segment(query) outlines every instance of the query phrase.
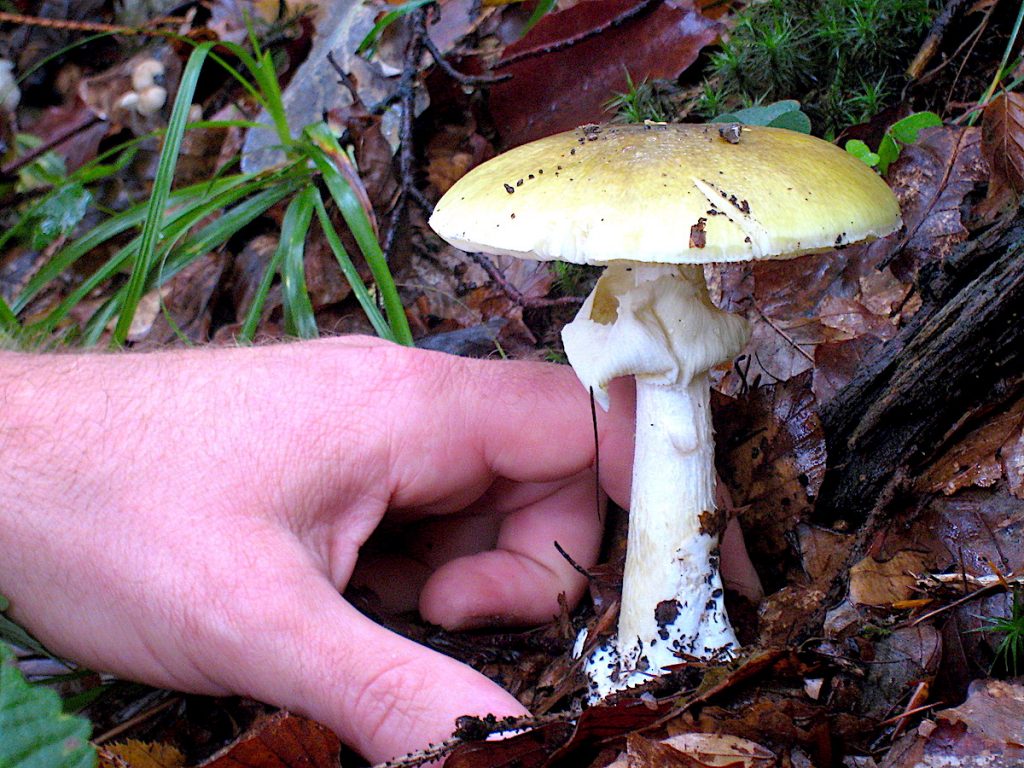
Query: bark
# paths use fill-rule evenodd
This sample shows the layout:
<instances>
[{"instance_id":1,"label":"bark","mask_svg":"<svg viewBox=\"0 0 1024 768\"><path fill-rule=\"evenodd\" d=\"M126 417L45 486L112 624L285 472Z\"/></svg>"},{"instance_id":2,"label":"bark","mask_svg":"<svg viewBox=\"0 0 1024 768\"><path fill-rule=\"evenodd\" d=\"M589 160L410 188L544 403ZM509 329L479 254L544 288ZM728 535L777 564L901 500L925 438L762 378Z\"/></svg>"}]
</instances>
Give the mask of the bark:
<instances>
[{"instance_id":1,"label":"bark","mask_svg":"<svg viewBox=\"0 0 1024 768\"><path fill-rule=\"evenodd\" d=\"M822 408L821 417L827 438L829 465L814 513L818 523L832 524L843 519L850 528L860 528L859 542L851 554L850 563L863 556L864 544L873 534L879 515L900 489L970 418L999 407L1024 388L1024 221L1020 220L1000 234L972 240L944 262L922 270L917 282L924 301L921 309L895 339L864 365L863 372Z\"/></svg>"}]
</instances>

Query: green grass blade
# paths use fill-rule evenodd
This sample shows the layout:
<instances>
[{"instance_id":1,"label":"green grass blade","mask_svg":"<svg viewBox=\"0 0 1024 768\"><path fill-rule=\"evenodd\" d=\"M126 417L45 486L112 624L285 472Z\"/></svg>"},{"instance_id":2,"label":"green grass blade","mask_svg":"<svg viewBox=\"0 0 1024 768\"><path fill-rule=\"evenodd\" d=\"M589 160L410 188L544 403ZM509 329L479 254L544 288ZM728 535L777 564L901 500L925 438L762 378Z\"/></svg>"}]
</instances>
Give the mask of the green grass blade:
<instances>
[{"instance_id":1,"label":"green grass blade","mask_svg":"<svg viewBox=\"0 0 1024 768\"><path fill-rule=\"evenodd\" d=\"M519 35L521 39L546 15L555 7L557 0L541 0L537 4Z\"/></svg>"},{"instance_id":2,"label":"green grass blade","mask_svg":"<svg viewBox=\"0 0 1024 768\"><path fill-rule=\"evenodd\" d=\"M306 133L313 145L309 149L310 157L323 176L325 183L355 239L373 275L383 301L388 322L398 343L410 346L414 344L405 311L386 260L374 233L372 225L358 197L351 186L338 169L336 163L348 161L336 139L326 124L319 123L306 128Z\"/></svg>"},{"instance_id":3,"label":"green grass blade","mask_svg":"<svg viewBox=\"0 0 1024 768\"><path fill-rule=\"evenodd\" d=\"M290 203L284 217L278 248L280 256L274 256L280 263L283 308L286 333L304 339L316 338L319 334L305 279L305 266L304 262L305 246L314 207L315 187L309 186Z\"/></svg>"},{"instance_id":4,"label":"green grass blade","mask_svg":"<svg viewBox=\"0 0 1024 768\"><path fill-rule=\"evenodd\" d=\"M13 335L19 334L21 330L21 326L15 314L11 309L7 301L0 295L0 325L5 333Z\"/></svg>"},{"instance_id":5,"label":"green grass blade","mask_svg":"<svg viewBox=\"0 0 1024 768\"><path fill-rule=\"evenodd\" d=\"M217 184L218 194L208 197L198 196L195 201L174 212L165 224L165 245L174 242L204 218L232 205L270 182L267 177L235 176L224 180L234 185ZM137 237L120 249L84 281L44 318L33 325L33 329L46 333L52 332L74 307L100 285L111 278L127 264L136 259L141 243L141 237ZM78 257L87 252L84 246L78 246L71 255ZM50 272L61 273L48 264L46 268ZM203 191L192 186L193 196ZM94 238L88 238L87 246L93 244ZM120 294L119 303L126 295L126 291ZM134 219L138 217L137 213L130 218Z\"/></svg>"},{"instance_id":6,"label":"green grass blade","mask_svg":"<svg viewBox=\"0 0 1024 768\"><path fill-rule=\"evenodd\" d=\"M116 296L112 296L92 315L85 327L82 337L81 346L86 347L92 347L98 345L101 335L117 314L119 303Z\"/></svg>"},{"instance_id":7,"label":"green grass blade","mask_svg":"<svg viewBox=\"0 0 1024 768\"><path fill-rule=\"evenodd\" d=\"M391 341L395 340L392 330L388 324L362 280L331 221L321 196L317 191L315 202L318 219L326 238L345 277L378 336Z\"/></svg>"},{"instance_id":8,"label":"green grass blade","mask_svg":"<svg viewBox=\"0 0 1024 768\"><path fill-rule=\"evenodd\" d=\"M214 221L192 234L171 251L163 265L152 273L145 287L145 293L164 285L196 259L219 246L274 205L309 181L301 178L280 181L229 210ZM83 346L91 346L97 343L110 318L118 312L125 298L126 285L107 301L85 327ZM75 294L66 300L67 309L71 308L96 286L81 286ZM206 217L212 209L222 208L219 200L210 203L205 210L196 212L194 218L198 220ZM172 233L175 238L192 226L188 223ZM173 322L168 317L169 325L173 326Z\"/></svg>"},{"instance_id":9,"label":"green grass blade","mask_svg":"<svg viewBox=\"0 0 1024 768\"><path fill-rule=\"evenodd\" d=\"M410 0L384 15L374 26L361 42L356 50L357 55L372 54L384 30L398 19L414 10L437 0Z\"/></svg>"},{"instance_id":10,"label":"green grass blade","mask_svg":"<svg viewBox=\"0 0 1024 768\"><path fill-rule=\"evenodd\" d=\"M299 179L289 179L277 183L262 191L227 211L213 222L205 226L187 238L169 254L163 267L159 272L159 279L150 280L146 287L147 291L165 283L202 255L217 248L284 198L298 190L303 183L309 183Z\"/></svg>"},{"instance_id":11,"label":"green grass blade","mask_svg":"<svg viewBox=\"0 0 1024 768\"><path fill-rule=\"evenodd\" d=\"M262 277L238 338L238 343L247 344L252 342L259 323L274 276L279 271L281 258L283 254L281 249L277 249L267 266Z\"/></svg>"},{"instance_id":12,"label":"green grass blade","mask_svg":"<svg viewBox=\"0 0 1024 768\"><path fill-rule=\"evenodd\" d=\"M133 317L143 293L145 282L155 260L158 242L163 236L162 225L179 154L195 90L203 64L213 44L205 43L198 46L191 55L183 71L164 142L142 232L140 248L129 281L128 292L114 331L113 344L119 346L124 344Z\"/></svg>"}]
</instances>

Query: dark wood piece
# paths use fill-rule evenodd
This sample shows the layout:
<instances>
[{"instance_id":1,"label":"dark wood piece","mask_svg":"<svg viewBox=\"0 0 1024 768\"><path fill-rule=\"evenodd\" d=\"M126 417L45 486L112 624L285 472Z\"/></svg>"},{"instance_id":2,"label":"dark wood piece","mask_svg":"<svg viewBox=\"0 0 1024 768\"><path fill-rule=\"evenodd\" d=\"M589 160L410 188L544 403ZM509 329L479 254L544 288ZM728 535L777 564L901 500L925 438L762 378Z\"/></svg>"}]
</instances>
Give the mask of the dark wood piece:
<instances>
[{"instance_id":1,"label":"dark wood piece","mask_svg":"<svg viewBox=\"0 0 1024 768\"><path fill-rule=\"evenodd\" d=\"M858 541L850 554L849 563L861 558L883 511L910 478L929 461L964 424L1020 395L1024 386L1024 222L1018 219L1011 228L969 241L947 261L922 270L917 283L924 299L923 306L898 336L865 365L864 371L820 410L828 447L829 465L814 513L818 523L830 524L844 521L847 527L858 529Z\"/></svg>"}]
</instances>

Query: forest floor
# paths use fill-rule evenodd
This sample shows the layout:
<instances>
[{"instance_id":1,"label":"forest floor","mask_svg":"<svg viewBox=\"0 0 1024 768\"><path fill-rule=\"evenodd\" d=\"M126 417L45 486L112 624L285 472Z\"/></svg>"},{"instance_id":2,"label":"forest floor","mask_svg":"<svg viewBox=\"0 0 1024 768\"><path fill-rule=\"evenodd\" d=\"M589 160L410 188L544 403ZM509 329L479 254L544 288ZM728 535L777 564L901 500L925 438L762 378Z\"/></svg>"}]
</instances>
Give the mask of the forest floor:
<instances>
[{"instance_id":1,"label":"forest floor","mask_svg":"<svg viewBox=\"0 0 1024 768\"><path fill-rule=\"evenodd\" d=\"M389 615L373 593L349 594L361 609L396 630L480 669L511 691L534 713L520 737L486 741L495 724L467 720L450 744L399 765L442 757L454 768L566 765L908 768L920 765L1024 766L1024 332L1024 228L1018 205L1024 186L1024 115L1019 8L1003 0L937 5L885 64L884 94L872 91L870 72L842 103L772 82L772 99L804 102L740 114L753 122L806 114L815 133L881 153L886 139L895 155L883 174L900 201L905 227L885 239L788 261L707 267L714 302L749 319L754 330L747 350L713 376L718 470L766 594L759 602L728 592L727 603L745 652L729 665L689 661L649 690L579 711L585 684L570 651L580 627L600 623L621 582L625 514L618 510L605 562L591 572L591 598L539 629L452 634L424 624L416 615ZM325 0L305 8L264 1L27 3L0 3L0 54L23 76L17 108L0 112L0 318L10 342L44 348L95 344L139 349L352 333L402 335L402 323L372 299L388 287L354 221L369 222L417 345L464 355L562 361L559 333L594 283L597 271L463 253L438 238L426 224L433 203L470 168L513 146L586 123L640 118L693 122L748 107L742 87L729 89L720 46L752 21L744 3L592 0L545 5L454 0L387 6ZM340 744L316 724L245 701L215 700L147 689L86 674L57 687L85 704L103 765L336 766ZM341 270L321 226L310 226L296 261L275 262L293 193L312 172L273 152L274 132L249 127L274 118L253 95L220 65L231 64L255 81L237 50L253 51L250 31L273 60L292 134L325 118L346 151L329 155L360 208L330 216L369 293L361 297ZM149 255L136 241L152 191L166 182L172 207L227 177L222 208L196 210L164 250ZM190 124L173 159L162 155L164 130L179 115ZM196 45L211 40L226 44L196 73L188 62ZM890 127L927 111L939 117L908 137ZM276 272L300 268L306 296L289 295ZM27 675L45 677L46 664L26 652L18 662ZM159 77L132 83L146 60L159 62ZM86 236L126 213L133 221L90 240ZM863 29L845 46L878 46ZM175 97L187 81L194 92L174 111ZM871 11L883 0L860 0L848 6ZM231 173L263 181L250 190ZM358 757L343 751L342 765L360 765Z\"/></svg>"}]
</instances>

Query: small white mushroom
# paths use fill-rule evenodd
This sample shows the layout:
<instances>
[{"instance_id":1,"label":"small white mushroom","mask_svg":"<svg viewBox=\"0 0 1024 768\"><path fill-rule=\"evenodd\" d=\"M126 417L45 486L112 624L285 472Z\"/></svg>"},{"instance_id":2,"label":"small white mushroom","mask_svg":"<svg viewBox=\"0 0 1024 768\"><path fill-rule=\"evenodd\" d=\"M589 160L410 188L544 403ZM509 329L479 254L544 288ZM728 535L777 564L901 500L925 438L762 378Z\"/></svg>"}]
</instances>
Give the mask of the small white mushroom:
<instances>
[{"instance_id":1,"label":"small white mushroom","mask_svg":"<svg viewBox=\"0 0 1024 768\"><path fill-rule=\"evenodd\" d=\"M153 115L160 111L167 102L167 90L161 86L154 85L147 88L138 93L138 100L135 106L136 111L141 115L145 117Z\"/></svg>"},{"instance_id":2,"label":"small white mushroom","mask_svg":"<svg viewBox=\"0 0 1024 768\"><path fill-rule=\"evenodd\" d=\"M14 112L20 103L21 95L14 72L14 63L5 59L0 59L0 108L8 112Z\"/></svg>"},{"instance_id":3,"label":"small white mushroom","mask_svg":"<svg viewBox=\"0 0 1024 768\"><path fill-rule=\"evenodd\" d=\"M686 658L728 659L738 646L724 606L718 550L722 522L716 511L713 431L709 402L709 369L739 353L748 338L746 321L717 309L709 299L701 264L792 257L889 234L901 225L898 204L886 184L863 163L828 142L786 130L740 126L726 136L710 125L648 124L586 127L521 146L476 168L453 185L437 205L429 223L446 241L464 250L608 266L575 319L562 330L568 362L603 407L608 408L607 384L616 377L635 375L637 387L636 437L627 554L617 635L599 641L585 663L593 700L645 683Z\"/></svg>"},{"instance_id":4,"label":"small white mushroom","mask_svg":"<svg viewBox=\"0 0 1024 768\"><path fill-rule=\"evenodd\" d=\"M162 85L163 77L166 71L165 66L162 62L152 58L148 58L143 60L134 66L131 77L133 90L137 92L141 93L150 87L156 85Z\"/></svg>"}]
</instances>

